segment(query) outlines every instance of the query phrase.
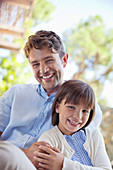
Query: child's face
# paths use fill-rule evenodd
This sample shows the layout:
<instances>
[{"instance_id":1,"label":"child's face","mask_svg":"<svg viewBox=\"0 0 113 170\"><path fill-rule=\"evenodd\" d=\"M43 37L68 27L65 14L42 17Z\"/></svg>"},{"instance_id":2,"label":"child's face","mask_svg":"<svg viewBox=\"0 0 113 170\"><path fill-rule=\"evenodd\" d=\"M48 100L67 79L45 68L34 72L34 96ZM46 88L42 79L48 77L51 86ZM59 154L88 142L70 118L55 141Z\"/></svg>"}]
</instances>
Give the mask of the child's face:
<instances>
[{"instance_id":1,"label":"child's face","mask_svg":"<svg viewBox=\"0 0 113 170\"><path fill-rule=\"evenodd\" d=\"M86 107L81 104L77 105L76 105L68 103L65 104L65 100L67 99L63 99L61 103L59 104L58 102L56 105L56 111L59 115L59 122L58 126L62 133L66 135L71 135L80 129L87 123L90 113L91 109L85 108Z\"/></svg>"}]
</instances>

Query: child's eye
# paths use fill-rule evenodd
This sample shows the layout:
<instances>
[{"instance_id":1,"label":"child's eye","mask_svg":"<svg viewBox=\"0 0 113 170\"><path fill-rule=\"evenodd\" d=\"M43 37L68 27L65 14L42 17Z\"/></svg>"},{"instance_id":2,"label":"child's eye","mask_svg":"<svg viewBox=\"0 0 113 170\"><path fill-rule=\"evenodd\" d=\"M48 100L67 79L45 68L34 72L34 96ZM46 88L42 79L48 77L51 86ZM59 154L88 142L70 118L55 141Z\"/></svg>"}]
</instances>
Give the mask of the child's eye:
<instances>
[{"instance_id":1,"label":"child's eye","mask_svg":"<svg viewBox=\"0 0 113 170\"><path fill-rule=\"evenodd\" d=\"M75 107L73 106L67 106L71 109L75 109Z\"/></svg>"},{"instance_id":2,"label":"child's eye","mask_svg":"<svg viewBox=\"0 0 113 170\"><path fill-rule=\"evenodd\" d=\"M89 113L89 111L84 109L82 112L85 113Z\"/></svg>"}]
</instances>

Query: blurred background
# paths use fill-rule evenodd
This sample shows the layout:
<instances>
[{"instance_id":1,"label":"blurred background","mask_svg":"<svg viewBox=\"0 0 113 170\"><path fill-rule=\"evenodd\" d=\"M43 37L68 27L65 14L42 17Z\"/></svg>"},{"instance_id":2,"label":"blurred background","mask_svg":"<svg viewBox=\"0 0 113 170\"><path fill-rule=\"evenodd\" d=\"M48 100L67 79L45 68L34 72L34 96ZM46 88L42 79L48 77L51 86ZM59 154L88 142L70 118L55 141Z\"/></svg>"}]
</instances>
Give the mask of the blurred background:
<instances>
[{"instance_id":1,"label":"blurred background","mask_svg":"<svg viewBox=\"0 0 113 170\"><path fill-rule=\"evenodd\" d=\"M72 0L68 1L64 0L19 0L0 0L0 97L8 89L15 84L20 83L36 83L33 74L25 57L23 49L28 36L32 34L41 29L54 31L61 37L64 44L67 52L69 55L69 62L65 70L65 79L67 80L72 78L84 80L92 86L95 92L97 101L101 108L103 112L103 118L100 129L104 137L106 148L112 164L113 162L113 151L112 153L113 145L113 0L97 0L93 1L89 0Z\"/></svg>"}]
</instances>

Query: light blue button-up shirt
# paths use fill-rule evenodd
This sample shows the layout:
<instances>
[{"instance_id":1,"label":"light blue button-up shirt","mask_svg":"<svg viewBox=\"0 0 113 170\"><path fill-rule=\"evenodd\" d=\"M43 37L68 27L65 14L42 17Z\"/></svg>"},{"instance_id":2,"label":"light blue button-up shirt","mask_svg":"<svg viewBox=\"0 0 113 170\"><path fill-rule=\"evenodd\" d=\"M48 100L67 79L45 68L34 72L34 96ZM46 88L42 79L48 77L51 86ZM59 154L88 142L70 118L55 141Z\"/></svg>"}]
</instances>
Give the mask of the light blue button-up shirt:
<instances>
[{"instance_id":1,"label":"light blue button-up shirt","mask_svg":"<svg viewBox=\"0 0 113 170\"><path fill-rule=\"evenodd\" d=\"M42 134L44 132L49 129L53 127L51 123L51 110L53 101L56 94L57 93L54 93L50 96L48 96L41 85L27 84L22 84L20 85L16 85L12 87L7 91L3 95L0 100L0 131L3 132L1 137L0 140L5 140L21 148L26 148L30 147L33 143L37 141L38 139ZM97 104L96 106L96 112L94 120L93 120L89 126L89 127L93 129L98 128L102 119L102 113L99 106Z\"/></svg>"},{"instance_id":2,"label":"light blue button-up shirt","mask_svg":"<svg viewBox=\"0 0 113 170\"><path fill-rule=\"evenodd\" d=\"M0 102L0 129L3 133L2 132L1 140L5 140L21 148L27 148L35 142L36 142L40 135L47 130L53 127L51 123L51 110L53 101L56 93L55 93L50 96L48 96L46 92L44 90L41 85L26 84L24 85L16 85L11 88L1 97Z\"/></svg>"}]
</instances>

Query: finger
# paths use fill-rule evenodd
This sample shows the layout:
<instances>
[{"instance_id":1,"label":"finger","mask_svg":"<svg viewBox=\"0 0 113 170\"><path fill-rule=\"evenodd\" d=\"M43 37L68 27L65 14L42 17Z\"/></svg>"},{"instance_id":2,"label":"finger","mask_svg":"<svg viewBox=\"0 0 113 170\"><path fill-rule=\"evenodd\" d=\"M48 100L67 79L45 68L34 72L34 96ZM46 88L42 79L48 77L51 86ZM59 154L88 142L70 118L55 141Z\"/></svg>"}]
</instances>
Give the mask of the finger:
<instances>
[{"instance_id":1,"label":"finger","mask_svg":"<svg viewBox=\"0 0 113 170\"><path fill-rule=\"evenodd\" d=\"M52 148L55 152L60 153L60 150L55 147Z\"/></svg>"},{"instance_id":2,"label":"finger","mask_svg":"<svg viewBox=\"0 0 113 170\"><path fill-rule=\"evenodd\" d=\"M40 142L35 142L35 145L40 146L41 145L46 146L50 146L49 143L47 143L43 141L38 141Z\"/></svg>"},{"instance_id":3,"label":"finger","mask_svg":"<svg viewBox=\"0 0 113 170\"><path fill-rule=\"evenodd\" d=\"M36 170L47 170L47 169L40 167Z\"/></svg>"},{"instance_id":4,"label":"finger","mask_svg":"<svg viewBox=\"0 0 113 170\"><path fill-rule=\"evenodd\" d=\"M55 151L49 147L44 146L40 145L39 148L43 150L49 154L51 154L49 155L55 154L56 151Z\"/></svg>"},{"instance_id":5,"label":"finger","mask_svg":"<svg viewBox=\"0 0 113 170\"><path fill-rule=\"evenodd\" d=\"M40 158L49 160L49 154L45 153L44 153L39 152L35 153L34 157L40 157Z\"/></svg>"},{"instance_id":6,"label":"finger","mask_svg":"<svg viewBox=\"0 0 113 170\"><path fill-rule=\"evenodd\" d=\"M34 152L34 156L38 156L39 153L43 153L48 155L49 154L45 151L41 149L36 150Z\"/></svg>"},{"instance_id":7,"label":"finger","mask_svg":"<svg viewBox=\"0 0 113 170\"><path fill-rule=\"evenodd\" d=\"M51 166L51 162L45 159L38 157L36 157L34 158L38 161L38 165L44 168L45 168L49 169L47 168Z\"/></svg>"},{"instance_id":8,"label":"finger","mask_svg":"<svg viewBox=\"0 0 113 170\"><path fill-rule=\"evenodd\" d=\"M38 161L38 166L39 164L39 163L48 164L48 160L44 159L40 157L34 157L34 159Z\"/></svg>"},{"instance_id":9,"label":"finger","mask_svg":"<svg viewBox=\"0 0 113 170\"><path fill-rule=\"evenodd\" d=\"M39 166L45 169L51 169L49 168L50 166L49 165L41 163L39 163Z\"/></svg>"}]
</instances>

